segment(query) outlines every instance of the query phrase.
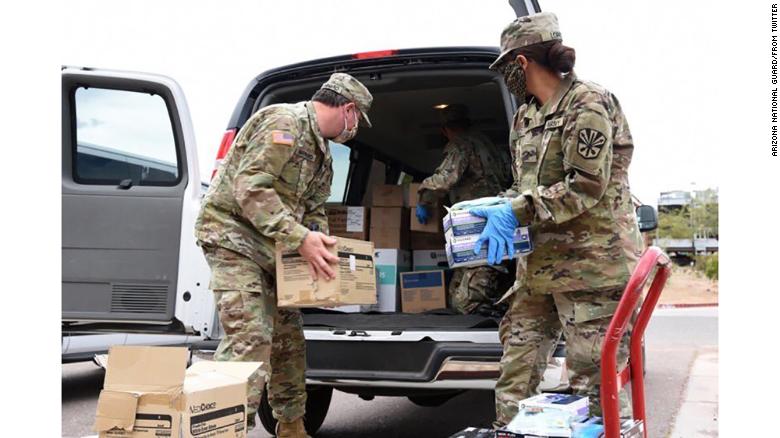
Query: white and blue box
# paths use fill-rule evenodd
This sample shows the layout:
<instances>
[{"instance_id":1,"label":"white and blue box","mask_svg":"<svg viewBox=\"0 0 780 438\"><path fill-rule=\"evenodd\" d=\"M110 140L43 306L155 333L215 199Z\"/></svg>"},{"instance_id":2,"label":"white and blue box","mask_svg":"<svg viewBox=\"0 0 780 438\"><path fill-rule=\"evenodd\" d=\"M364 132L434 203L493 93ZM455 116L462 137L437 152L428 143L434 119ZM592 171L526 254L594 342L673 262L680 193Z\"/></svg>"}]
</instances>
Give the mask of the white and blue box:
<instances>
[{"instance_id":1,"label":"white and blue box","mask_svg":"<svg viewBox=\"0 0 780 438\"><path fill-rule=\"evenodd\" d=\"M487 265L488 242L484 242L479 253L475 255L474 250L480 234L458 235L449 232L445 233L446 245L446 253L450 268L466 267ZM514 252L513 256L528 254L533 251L533 245L530 235L529 227L518 227L515 231L513 242ZM510 259L510 255L504 255L503 260Z\"/></svg>"}]
</instances>

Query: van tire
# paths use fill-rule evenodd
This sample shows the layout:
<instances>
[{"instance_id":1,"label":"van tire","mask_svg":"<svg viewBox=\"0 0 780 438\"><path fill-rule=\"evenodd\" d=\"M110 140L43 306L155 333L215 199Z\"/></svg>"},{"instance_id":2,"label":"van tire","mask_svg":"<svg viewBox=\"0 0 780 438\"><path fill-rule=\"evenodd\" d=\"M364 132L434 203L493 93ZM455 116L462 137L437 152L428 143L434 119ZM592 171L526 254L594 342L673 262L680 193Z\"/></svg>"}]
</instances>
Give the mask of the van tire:
<instances>
[{"instance_id":1,"label":"van tire","mask_svg":"<svg viewBox=\"0 0 780 438\"><path fill-rule=\"evenodd\" d=\"M327 414L332 397L333 392L333 388L317 386L319 387L307 387L307 393L306 412L304 418L304 424L307 432L311 437L317 432L323 423ZM258 416L263 427L269 434L274 435L277 421L273 416L272 411L267 396L267 385L264 391L258 411Z\"/></svg>"}]
</instances>

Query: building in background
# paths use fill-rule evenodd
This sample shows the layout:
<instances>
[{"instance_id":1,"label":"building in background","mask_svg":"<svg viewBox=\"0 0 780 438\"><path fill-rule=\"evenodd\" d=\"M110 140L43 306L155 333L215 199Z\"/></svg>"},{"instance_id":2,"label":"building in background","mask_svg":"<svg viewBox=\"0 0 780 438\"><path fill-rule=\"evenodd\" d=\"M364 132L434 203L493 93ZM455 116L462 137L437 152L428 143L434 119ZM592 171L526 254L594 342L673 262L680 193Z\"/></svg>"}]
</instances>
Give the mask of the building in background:
<instances>
[{"instance_id":1,"label":"building in background","mask_svg":"<svg viewBox=\"0 0 780 438\"><path fill-rule=\"evenodd\" d=\"M677 262L683 264L688 264L697 256L710 255L718 252L719 245L718 238L718 188L713 189L682 191L684 190L661 192L658 201L658 210L659 226L655 233L653 244L662 248Z\"/></svg>"}]
</instances>

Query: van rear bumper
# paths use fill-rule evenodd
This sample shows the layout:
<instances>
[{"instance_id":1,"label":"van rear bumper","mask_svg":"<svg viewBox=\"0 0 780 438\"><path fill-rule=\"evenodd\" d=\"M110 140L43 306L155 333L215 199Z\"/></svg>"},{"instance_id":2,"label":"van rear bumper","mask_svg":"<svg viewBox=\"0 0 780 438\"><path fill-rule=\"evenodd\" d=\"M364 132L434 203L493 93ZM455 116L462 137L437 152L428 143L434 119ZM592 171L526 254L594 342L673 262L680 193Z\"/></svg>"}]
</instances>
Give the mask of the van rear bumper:
<instances>
[{"instance_id":1,"label":"van rear bumper","mask_svg":"<svg viewBox=\"0 0 780 438\"><path fill-rule=\"evenodd\" d=\"M477 388L492 389L499 374L499 363L502 353L502 346L496 343L442 342L423 340L415 342L371 341L361 341L307 340L307 379L333 386L343 385L348 386L429 387L433 385L445 388Z\"/></svg>"}]
</instances>

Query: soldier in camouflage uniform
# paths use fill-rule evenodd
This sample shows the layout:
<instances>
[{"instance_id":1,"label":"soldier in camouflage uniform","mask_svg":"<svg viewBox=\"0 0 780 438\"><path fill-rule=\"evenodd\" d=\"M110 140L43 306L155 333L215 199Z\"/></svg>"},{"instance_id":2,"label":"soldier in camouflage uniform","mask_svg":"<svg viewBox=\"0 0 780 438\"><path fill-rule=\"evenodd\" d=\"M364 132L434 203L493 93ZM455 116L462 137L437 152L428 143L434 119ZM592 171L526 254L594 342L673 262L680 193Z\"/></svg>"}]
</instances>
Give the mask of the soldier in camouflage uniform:
<instances>
[{"instance_id":1,"label":"soldier in camouflage uniform","mask_svg":"<svg viewBox=\"0 0 780 438\"><path fill-rule=\"evenodd\" d=\"M485 134L471 127L468 110L463 104L453 104L442 110L443 132L448 141L444 149L444 158L433 174L422 182L418 191L419 196L418 219L421 223L427 219L424 214L436 207L448 194L452 203L475 198L495 195L508 187L512 181L507 154L502 153ZM502 266L482 266L478 267L455 269L449 287L449 294L452 308L463 314L482 312L492 312L494 303L500 295L498 284L500 275L508 271ZM421 207L425 213L420 212Z\"/></svg>"},{"instance_id":2,"label":"soldier in camouflage uniform","mask_svg":"<svg viewBox=\"0 0 780 438\"><path fill-rule=\"evenodd\" d=\"M214 292L219 317L225 334L215 354L215 360L236 361L262 361L268 381L268 396L274 417L278 419L277 436L306 437L302 419L305 408L305 346L300 310L291 308L277 308L274 255L276 242L282 242L287 249L297 250L309 263L312 277L334 278L332 264L338 261L325 247L335 244L335 240L327 236L328 226L324 205L329 196L333 172L328 139L342 144L356 135L359 120L370 126L367 114L372 101L371 93L357 80L347 74L335 73L308 102L270 105L256 112L243 126L218 170L206 196L196 223L196 236L212 271L210 287ZM264 385L259 373L250 379L248 391L248 422L253 428Z\"/></svg>"},{"instance_id":3,"label":"soldier in camouflage uniform","mask_svg":"<svg viewBox=\"0 0 780 438\"><path fill-rule=\"evenodd\" d=\"M530 225L535 251L518 261L517 280L510 291L513 295L510 307L501 323L499 333L504 349L496 392L497 427L508 423L518 410L517 402L535 394L547 363L561 334L565 335L567 352L566 362L571 386L575 393L590 396L592 415L600 415L599 383L601 347L607 327L641 251L641 242L628 184L628 169L633 151L633 142L626 119L615 96L597 84L580 80L573 73L574 50L562 45L556 17L548 12L516 19L503 30L501 38L502 55L490 67L503 75L508 88L520 99L521 105L514 117L510 138L515 184L506 194L508 204L473 212L487 217L489 222L483 237L500 235L510 239L509 229L519 225ZM621 367L626 363L628 350L625 342L619 350L618 361ZM631 412L627 396L621 392L622 416Z\"/></svg>"}]
</instances>

